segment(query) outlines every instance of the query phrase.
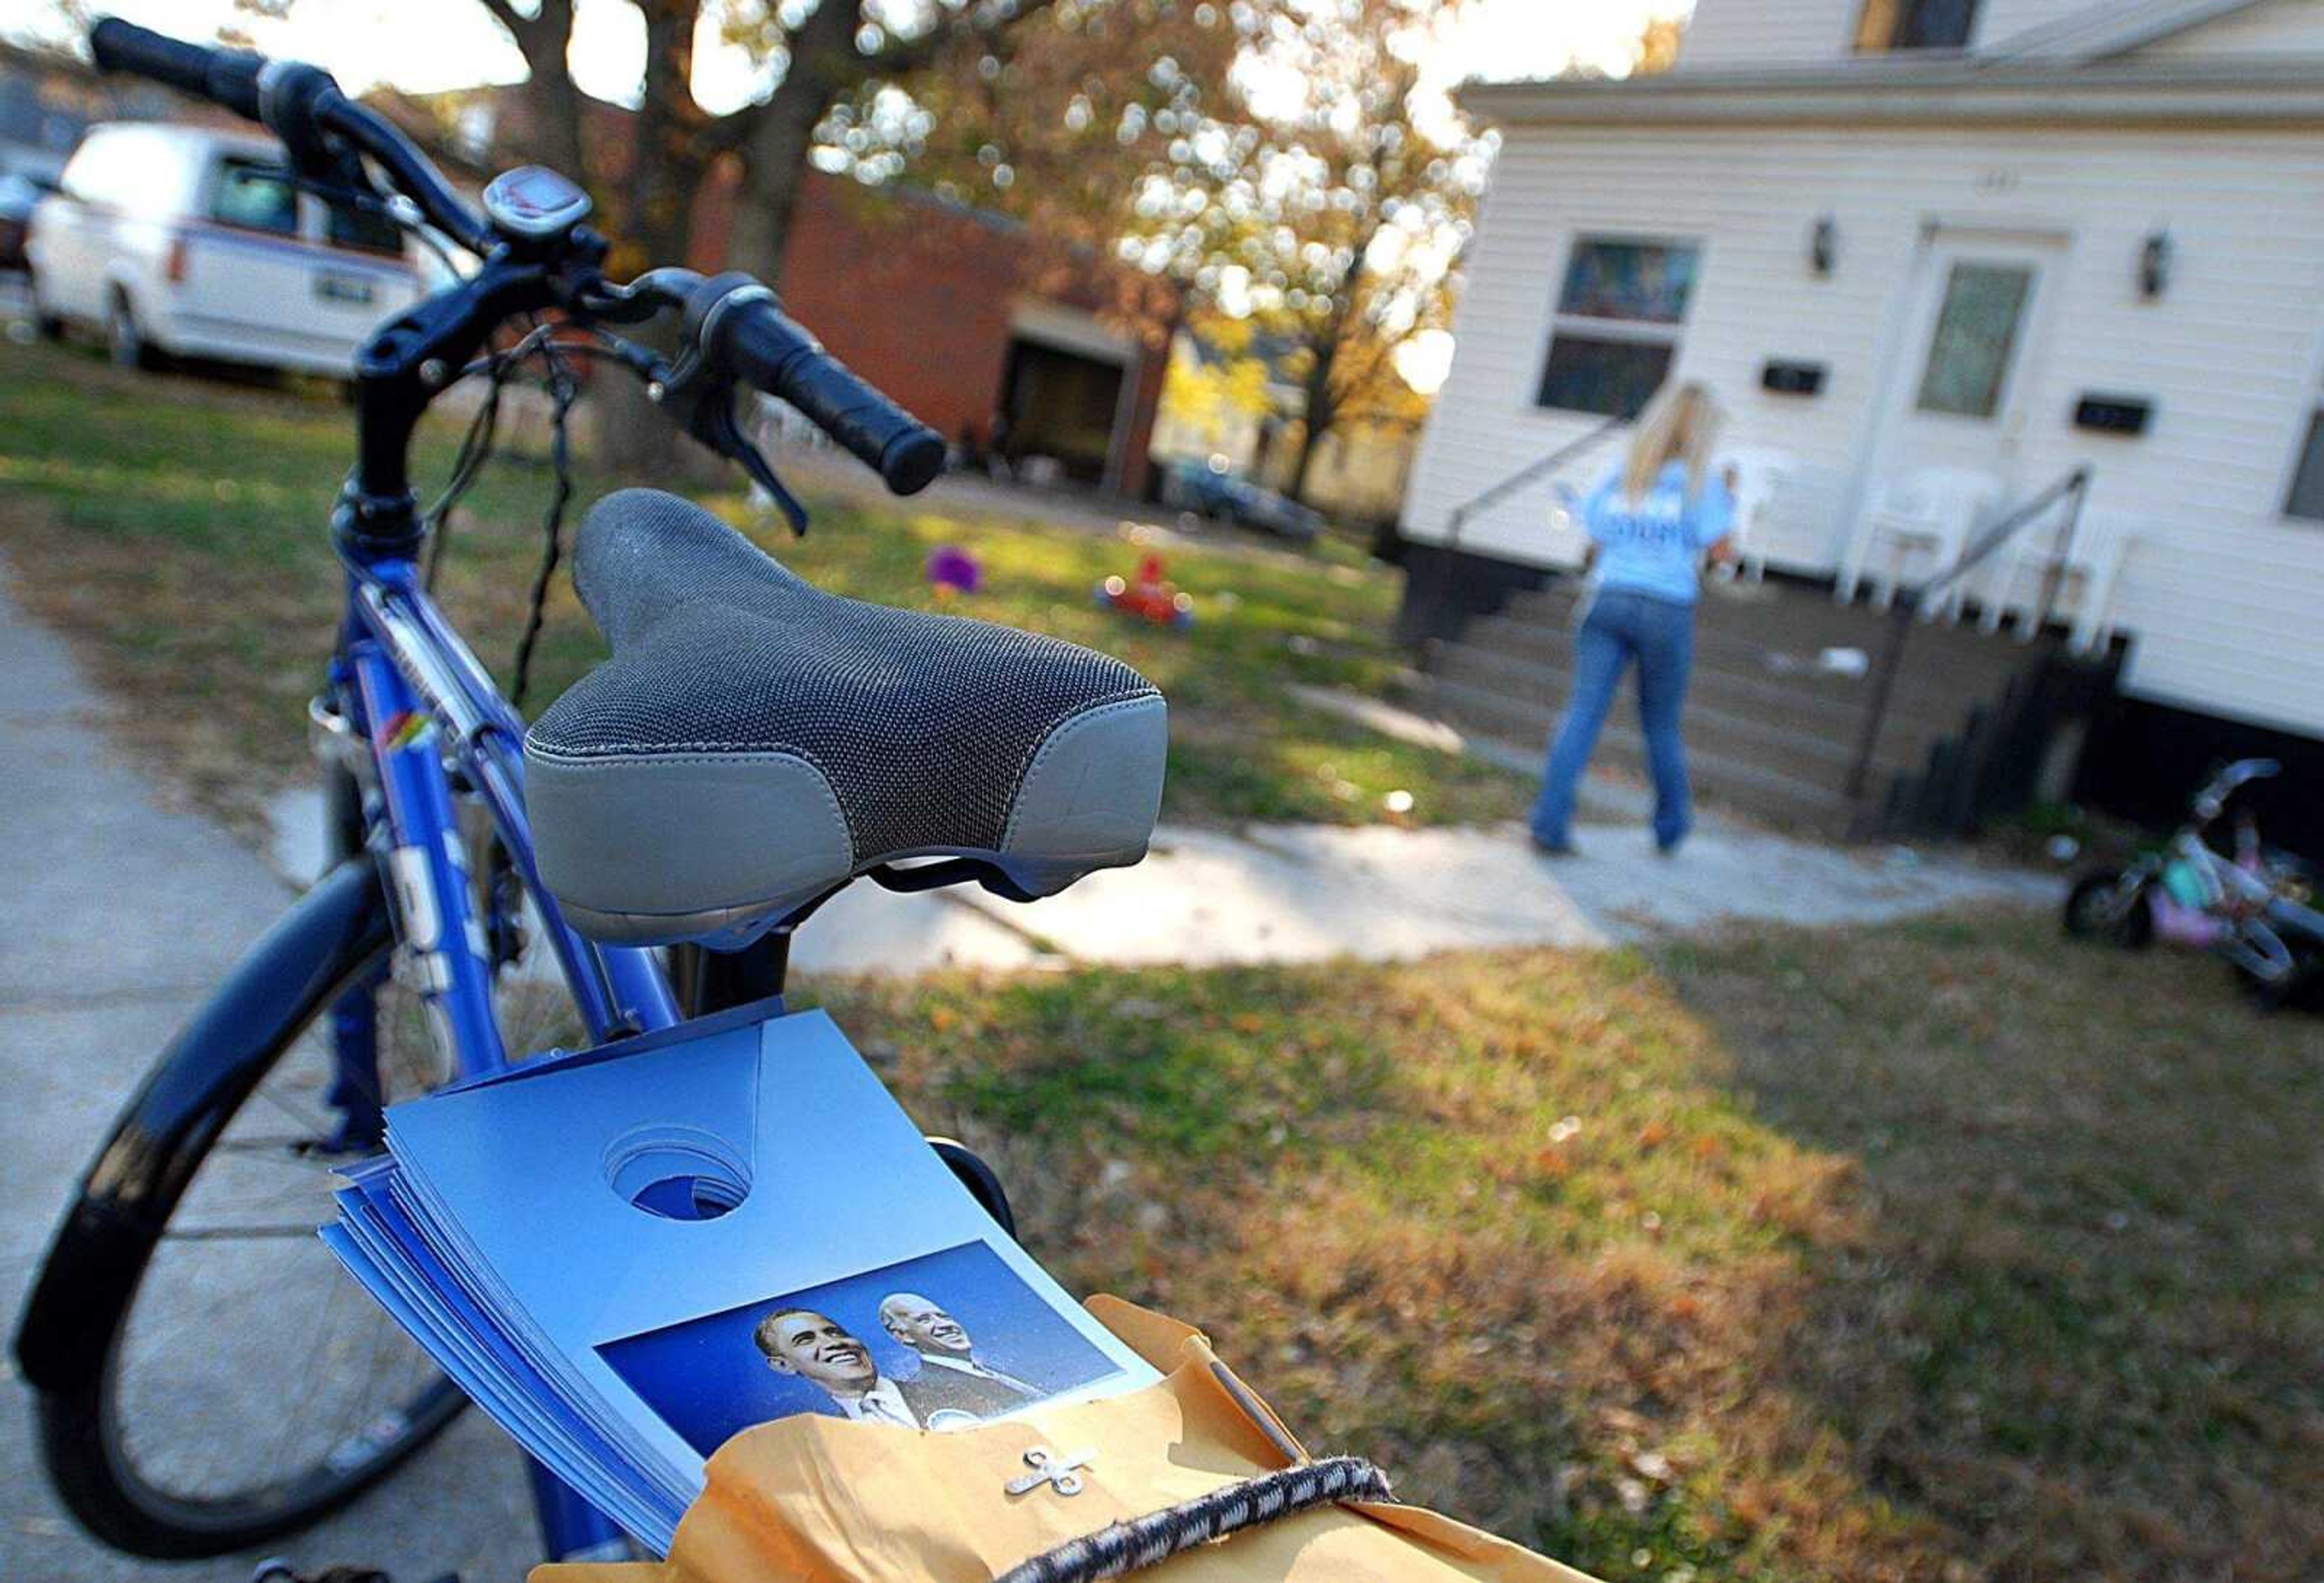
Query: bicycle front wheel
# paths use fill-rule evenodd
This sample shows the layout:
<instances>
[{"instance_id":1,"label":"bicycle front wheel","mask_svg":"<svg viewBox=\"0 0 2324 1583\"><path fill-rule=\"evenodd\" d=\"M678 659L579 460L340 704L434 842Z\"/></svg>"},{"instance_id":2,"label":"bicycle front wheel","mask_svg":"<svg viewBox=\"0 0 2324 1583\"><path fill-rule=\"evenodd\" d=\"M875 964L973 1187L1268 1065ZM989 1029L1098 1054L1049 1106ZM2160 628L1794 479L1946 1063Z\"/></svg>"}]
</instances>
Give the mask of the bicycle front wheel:
<instances>
[{"instance_id":1,"label":"bicycle front wheel","mask_svg":"<svg viewBox=\"0 0 2324 1583\"><path fill-rule=\"evenodd\" d=\"M312 1014L265 1053L256 1084L221 1103L213 1130L180 1155L181 1191L156 1210L167 1218L113 1311L83 1317L110 1344L72 1381L36 1380L43 1453L60 1498L92 1534L118 1549L154 1558L199 1558L248 1547L315 1522L393 1469L453 1420L465 1398L335 1261L315 1234L333 1215L334 1171L377 1151L376 1107L429 1091L448 1075L419 999L388 972L389 951L377 946L337 972ZM495 998L512 1050L534 1050L571 1036L575 1022L562 987L508 964L501 972ZM265 971L264 952L299 949L288 929L264 941L251 966ZM351 1069L341 1045L351 1038L373 1052Z\"/></svg>"}]
</instances>

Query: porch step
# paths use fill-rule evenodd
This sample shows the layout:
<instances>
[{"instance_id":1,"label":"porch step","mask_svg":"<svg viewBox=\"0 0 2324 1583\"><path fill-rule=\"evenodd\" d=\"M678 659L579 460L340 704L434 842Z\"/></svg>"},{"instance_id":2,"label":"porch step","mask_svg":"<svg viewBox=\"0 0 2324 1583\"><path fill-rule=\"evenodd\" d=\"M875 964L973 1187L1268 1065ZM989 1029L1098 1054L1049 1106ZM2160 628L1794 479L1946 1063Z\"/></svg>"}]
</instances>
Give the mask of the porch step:
<instances>
[{"instance_id":1,"label":"porch step","mask_svg":"<svg viewBox=\"0 0 2324 1583\"><path fill-rule=\"evenodd\" d=\"M1751 765L1791 782L1820 787L1837 795L1843 791L1853 743L1796 728L1780 720L1766 720L1701 705L1692 703L1684 716L1683 733L1690 754L1711 753L1728 762ZM1563 713L1565 700L1521 697L1458 680L1439 679L1431 690L1440 707L1458 723L1514 735L1512 740L1543 746ZM1638 732L1635 706L1627 690L1607 719L1605 732Z\"/></svg>"},{"instance_id":2,"label":"porch step","mask_svg":"<svg viewBox=\"0 0 2324 1583\"><path fill-rule=\"evenodd\" d=\"M1873 675L1896 630L1890 612L1836 603L1826 591L1773 582L1707 589L1694 613L1694 658L1684 722L1690 767L1702 797L1775 822L1844 837L1881 825L1893 787L1919 786L1941 744L1960 744L1978 710L2010 714L2015 684L2043 665L2055 640L2027 643L1969 627L1916 621L1908 626L1861 802L1846 793L1860 731L1877 684ZM1432 642L1423 653L1427 706L1453 723L1536 759L1566 704L1573 676L1573 624L1583 585L1570 577L1513 594L1499 613L1472 621L1459 640ZM1643 769L1646 762L1632 682L1625 686L1600 741L1606 760ZM1855 676L1817 666L1823 649L1858 649L1868 668Z\"/></svg>"},{"instance_id":3,"label":"porch step","mask_svg":"<svg viewBox=\"0 0 2324 1583\"><path fill-rule=\"evenodd\" d=\"M1849 693L1801 686L1799 677L1697 664L1690 679L1687 712L1688 725L1730 717L1748 722L1781 724L1786 742L1794 735L1814 738L1852 758L1872 685L1868 678L1856 680ZM1563 712L1572 689L1572 667L1571 651L1554 658L1536 658L1503 649L1456 643L1438 645L1429 653L1429 672L1449 682L1501 695L1514 704L1537 707L1553 722ZM1930 742L1960 726L1962 710L1956 703L1900 690L1893 698L1875 754L1876 766L1917 768ZM1636 680L1630 678L1617 708L1629 708Z\"/></svg>"},{"instance_id":4,"label":"porch step","mask_svg":"<svg viewBox=\"0 0 2324 1583\"><path fill-rule=\"evenodd\" d=\"M1714 727L1709 714L1696 713L1688 719L1688 765L1696 796L1713 806L1733 806L1775 824L1834 836L1848 834L1856 805L1838 789L1839 770L1805 778L1784 768L1806 762L1828 768L1824 743L1784 732L1734 738ZM1436 710L1464 727L1514 745L1528 742L1539 752L1557 712L1528 706L1497 692L1432 676L1426 696ZM1643 775L1647 772L1643 735L1632 721L1610 714L1598 743L1598 757Z\"/></svg>"},{"instance_id":5,"label":"porch step","mask_svg":"<svg viewBox=\"0 0 2324 1583\"><path fill-rule=\"evenodd\" d=\"M1807 668L1826 648L1857 649L1876 661L1888 641L1888 618L1877 612L1833 605L1822 598L1794 594L1767 606L1737 606L1711 595L1698 607L1694 638L1698 666L1774 676L1778 656ZM1898 692L1907 695L1917 686L1950 700L1995 692L2027 666L2036 649L2014 640L1933 623L1914 623L1908 636ZM1540 592L1472 626L1462 642L1554 662L1571 653L1575 598L1571 594ZM1787 686L1836 699L1863 695L1866 679L1802 667L1779 674Z\"/></svg>"}]
</instances>

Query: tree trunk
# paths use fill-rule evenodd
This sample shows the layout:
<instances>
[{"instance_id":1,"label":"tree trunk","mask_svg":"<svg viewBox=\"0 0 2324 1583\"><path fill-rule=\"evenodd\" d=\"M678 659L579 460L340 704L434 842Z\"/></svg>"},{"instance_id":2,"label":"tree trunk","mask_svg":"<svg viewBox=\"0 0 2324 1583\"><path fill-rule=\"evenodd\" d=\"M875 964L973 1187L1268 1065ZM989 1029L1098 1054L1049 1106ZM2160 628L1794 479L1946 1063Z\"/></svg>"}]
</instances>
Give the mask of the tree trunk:
<instances>
[{"instance_id":1,"label":"tree trunk","mask_svg":"<svg viewBox=\"0 0 2324 1583\"><path fill-rule=\"evenodd\" d=\"M646 26L646 60L640 106L628 121L631 148L611 266L616 275L687 262L694 198L708 171L701 115L691 98L692 41L701 0L645 0L640 6ZM637 381L608 371L596 383L600 419L598 456L602 463L627 477L647 483L668 483L675 448L688 444L646 398Z\"/></svg>"},{"instance_id":2,"label":"tree trunk","mask_svg":"<svg viewBox=\"0 0 2324 1583\"><path fill-rule=\"evenodd\" d=\"M1286 493L1305 505L1309 474L1323 437L1330 432L1337 415L1330 381L1338 352L1340 322L1335 315L1330 334L1312 347L1312 363L1305 385L1305 426Z\"/></svg>"},{"instance_id":3,"label":"tree trunk","mask_svg":"<svg viewBox=\"0 0 2324 1583\"><path fill-rule=\"evenodd\" d=\"M487 0L487 8L511 35L527 63L528 75L524 88L532 123L521 145L525 156L586 185L588 165L583 131L585 99L572 78L567 57L573 22L573 0L542 0L534 16L526 17L501 0Z\"/></svg>"},{"instance_id":4,"label":"tree trunk","mask_svg":"<svg viewBox=\"0 0 2324 1583\"><path fill-rule=\"evenodd\" d=\"M1362 229L1360 244L1356 246L1342 275L1331 313L1311 343L1311 363L1305 381L1305 428L1287 492L1291 498L1305 505L1308 476L1321 442L1337 421L1345 387L1334 390L1333 378L1351 319L1356 315L1358 291L1364 272L1367 254L1379 225L1377 221Z\"/></svg>"},{"instance_id":5,"label":"tree trunk","mask_svg":"<svg viewBox=\"0 0 2324 1583\"><path fill-rule=\"evenodd\" d=\"M825 0L790 38L791 61L772 97L759 111L741 148L744 177L728 245L728 263L779 288L782 263L800 183L816 128L840 93L852 86L862 71L854 40L862 23L862 0Z\"/></svg>"},{"instance_id":6,"label":"tree trunk","mask_svg":"<svg viewBox=\"0 0 2324 1583\"><path fill-rule=\"evenodd\" d=\"M645 0L640 6L646 27L646 60L640 106L630 120L631 147L622 216L622 235L614 239L625 256L615 261L640 268L685 263L695 197L707 173L708 157L703 136L704 117L692 100L693 39L701 0Z\"/></svg>"}]
</instances>

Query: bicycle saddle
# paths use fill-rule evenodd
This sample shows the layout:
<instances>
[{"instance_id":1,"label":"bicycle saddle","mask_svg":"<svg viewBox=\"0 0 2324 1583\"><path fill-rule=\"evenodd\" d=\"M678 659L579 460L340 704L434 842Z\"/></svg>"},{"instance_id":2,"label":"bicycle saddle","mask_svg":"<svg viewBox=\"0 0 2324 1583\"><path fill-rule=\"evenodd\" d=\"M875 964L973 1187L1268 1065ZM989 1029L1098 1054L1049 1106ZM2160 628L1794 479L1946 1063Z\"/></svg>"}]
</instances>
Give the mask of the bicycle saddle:
<instances>
[{"instance_id":1,"label":"bicycle saddle","mask_svg":"<svg viewBox=\"0 0 2324 1583\"><path fill-rule=\"evenodd\" d=\"M1164 697L1130 666L1084 648L979 621L902 611L833 595L806 583L702 508L661 492L636 489L608 495L587 514L576 547L575 584L613 653L544 712L527 734L528 804L541 877L576 928L608 942L740 943L865 871L901 858L972 859L987 888L1025 898L1056 893L1093 870L1132 864L1144 856L1158 809L1167 734Z\"/></svg>"}]
</instances>

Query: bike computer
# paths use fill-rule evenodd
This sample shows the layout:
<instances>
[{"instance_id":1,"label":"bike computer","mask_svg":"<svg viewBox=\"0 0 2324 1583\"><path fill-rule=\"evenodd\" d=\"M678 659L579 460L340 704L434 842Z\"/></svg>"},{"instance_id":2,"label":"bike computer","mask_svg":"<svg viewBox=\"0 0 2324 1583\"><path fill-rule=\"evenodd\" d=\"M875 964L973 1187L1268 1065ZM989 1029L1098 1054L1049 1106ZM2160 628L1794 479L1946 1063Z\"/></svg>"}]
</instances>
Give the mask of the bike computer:
<instances>
[{"instance_id":1,"label":"bike computer","mask_svg":"<svg viewBox=\"0 0 2324 1583\"><path fill-rule=\"evenodd\" d=\"M483 192L483 206L494 229L512 239L540 241L567 232L588 214L593 205L587 193L569 179L544 167L530 165L510 170L494 178Z\"/></svg>"}]
</instances>

